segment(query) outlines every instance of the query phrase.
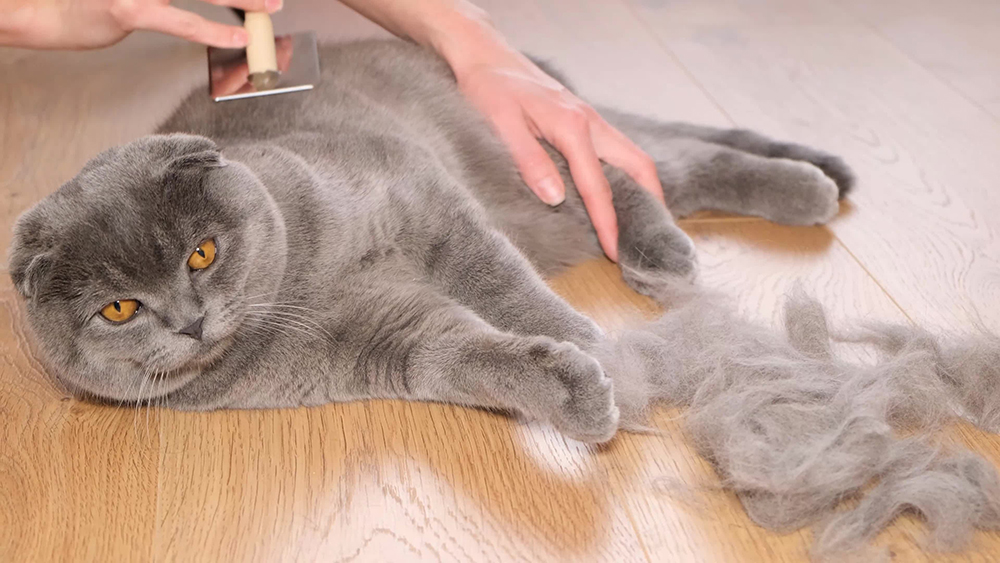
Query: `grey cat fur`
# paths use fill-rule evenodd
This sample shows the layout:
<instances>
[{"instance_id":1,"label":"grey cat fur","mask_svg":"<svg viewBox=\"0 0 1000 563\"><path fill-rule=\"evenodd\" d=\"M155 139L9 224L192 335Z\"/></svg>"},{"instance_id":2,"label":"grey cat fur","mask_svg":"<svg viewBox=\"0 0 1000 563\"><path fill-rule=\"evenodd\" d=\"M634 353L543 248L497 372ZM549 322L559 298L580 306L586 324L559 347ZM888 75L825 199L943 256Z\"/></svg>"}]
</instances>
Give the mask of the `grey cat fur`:
<instances>
[{"instance_id":1,"label":"grey cat fur","mask_svg":"<svg viewBox=\"0 0 1000 563\"><path fill-rule=\"evenodd\" d=\"M888 356L876 367L846 364L831 353L821 309L801 299L788 309L789 339L736 318L720 301L689 284L696 267L693 245L661 205L620 170L605 165L619 222L619 264L630 286L672 307L656 324L609 336L550 291L541 278L601 252L563 158L548 146L568 185L566 202L557 207L544 206L524 186L507 151L458 91L448 67L431 53L391 40L323 47L323 88L314 93L215 105L201 92L194 92L156 134L101 153L70 181L17 220L9 268L50 372L81 396L107 401L151 402L183 409L292 407L371 398L441 401L506 410L549 421L569 437L602 443L622 428L637 428L653 400L687 406L688 432L757 522L774 529L800 527L830 517L842 499L881 479L856 510L840 514L818 536L821 552L842 550L872 536L906 505L927 515L943 545L962 538L972 526L996 527L996 472L977 455L939 453L926 439L895 436L903 423L927 432L948 417L940 397L949 397L970 416L997 421L997 348L993 342L971 352L944 350L931 338L903 328L881 329L871 337ZM773 141L754 133L663 123L602 108L600 112L644 148L656 161L670 211L679 217L704 208L750 214L789 224L814 225L831 219L854 178L841 159L807 147ZM96 314L106 303L135 298L144 305L132 321L114 326ZM219 245L216 261L206 270L190 271L185 261L197 244L210 236ZM205 318L200 339L178 333L199 316Z\"/></svg>"},{"instance_id":2,"label":"grey cat fur","mask_svg":"<svg viewBox=\"0 0 1000 563\"><path fill-rule=\"evenodd\" d=\"M820 523L813 552L818 556L847 553L862 546L904 510L921 512L932 529L932 548L953 549L963 546L974 528L996 530L1000 525L1000 486L994 466L980 456L961 449L946 450L932 441L931 433L955 417L967 418L984 429L995 429L1000 417L1000 342L985 336L948 349L927 333L907 327L873 325L854 339L875 344L884 357L874 365L849 363L835 357L823 308L799 291L789 295L785 310L786 337L738 318L723 298L702 290L675 286L662 294L672 308L655 323L625 331L595 355L615 382L616 401L640 412L653 400L686 407L685 428L696 449L717 467L724 486L736 492L753 521L780 532ZM856 508L835 512L843 500L861 497ZM641 419L641 412L625 414L622 419Z\"/></svg>"}]
</instances>

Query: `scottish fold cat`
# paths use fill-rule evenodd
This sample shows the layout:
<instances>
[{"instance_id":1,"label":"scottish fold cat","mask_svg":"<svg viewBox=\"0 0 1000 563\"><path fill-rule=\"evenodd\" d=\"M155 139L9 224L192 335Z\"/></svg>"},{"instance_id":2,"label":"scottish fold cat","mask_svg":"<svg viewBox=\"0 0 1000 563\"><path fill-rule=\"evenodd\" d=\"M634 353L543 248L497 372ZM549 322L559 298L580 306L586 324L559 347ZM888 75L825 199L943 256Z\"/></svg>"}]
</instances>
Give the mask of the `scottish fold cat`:
<instances>
[{"instance_id":1,"label":"scottish fold cat","mask_svg":"<svg viewBox=\"0 0 1000 563\"><path fill-rule=\"evenodd\" d=\"M150 401L181 409L292 407L371 398L405 398L508 410L549 421L571 438L594 442L607 441L639 407L621 394L593 354L606 339L601 330L547 287L542 277L601 253L597 240L562 157L548 146L568 185L566 202L553 208L542 203L526 188L503 144L461 95L446 64L428 51L401 41L370 41L323 47L323 88L308 93L215 104L200 89L183 102L157 133L100 153L76 176L17 220L9 268L50 371L72 390L90 398L129 402ZM673 219L705 208L754 215L785 224L814 225L831 219L853 179L838 157L803 146L775 141L751 132L666 123L601 108L600 113L655 158L668 205L666 209L622 171L605 164L619 223L619 262L624 279L637 291L655 295L659 283L695 274L695 248Z\"/></svg>"}]
</instances>

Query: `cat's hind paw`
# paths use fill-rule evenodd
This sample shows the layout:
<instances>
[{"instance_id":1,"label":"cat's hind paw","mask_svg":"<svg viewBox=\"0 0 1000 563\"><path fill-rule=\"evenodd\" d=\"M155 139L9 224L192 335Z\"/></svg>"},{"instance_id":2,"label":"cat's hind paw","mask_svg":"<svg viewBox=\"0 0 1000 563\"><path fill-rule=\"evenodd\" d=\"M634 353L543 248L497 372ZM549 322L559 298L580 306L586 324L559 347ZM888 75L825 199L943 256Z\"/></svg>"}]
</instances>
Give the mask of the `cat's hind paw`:
<instances>
[{"instance_id":1,"label":"cat's hind paw","mask_svg":"<svg viewBox=\"0 0 1000 563\"><path fill-rule=\"evenodd\" d=\"M808 226L825 224L834 218L840 211L840 190L836 182L816 166L807 162L783 159L775 159L769 170L771 181L769 189L771 196L766 205L761 208L759 214L771 221L785 225Z\"/></svg>"},{"instance_id":2,"label":"cat's hind paw","mask_svg":"<svg viewBox=\"0 0 1000 563\"><path fill-rule=\"evenodd\" d=\"M776 151L772 156L801 161L811 164L817 168L836 185L838 199L841 199L850 193L856 182L856 177L853 171L841 157L802 145L789 143L780 145L781 150Z\"/></svg>"}]
</instances>

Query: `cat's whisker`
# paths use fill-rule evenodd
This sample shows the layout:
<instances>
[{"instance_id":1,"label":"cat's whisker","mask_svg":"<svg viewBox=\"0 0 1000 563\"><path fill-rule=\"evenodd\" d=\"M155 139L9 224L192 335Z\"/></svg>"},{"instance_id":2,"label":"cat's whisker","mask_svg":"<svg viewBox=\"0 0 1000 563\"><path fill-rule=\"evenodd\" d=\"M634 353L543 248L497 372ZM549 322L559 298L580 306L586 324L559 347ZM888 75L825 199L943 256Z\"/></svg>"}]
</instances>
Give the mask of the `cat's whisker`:
<instances>
[{"instance_id":1,"label":"cat's whisker","mask_svg":"<svg viewBox=\"0 0 1000 563\"><path fill-rule=\"evenodd\" d=\"M307 325L297 326L279 322L276 320L271 319L257 318L256 321L261 324L272 326L275 328L293 330L299 333L315 338L321 338L323 336L312 331L311 327L307 327Z\"/></svg>"},{"instance_id":2,"label":"cat's whisker","mask_svg":"<svg viewBox=\"0 0 1000 563\"><path fill-rule=\"evenodd\" d=\"M639 267L641 268L643 267L643 263L642 259L644 259L652 264L652 260L650 260L646 254L637 246L632 247L639 253L642 258L639 263Z\"/></svg>"},{"instance_id":3,"label":"cat's whisker","mask_svg":"<svg viewBox=\"0 0 1000 563\"><path fill-rule=\"evenodd\" d=\"M152 397L152 393L149 393L146 399L145 414L145 435L148 440L149 437L149 424L150 404ZM151 390L154 386L158 375L155 371L151 378L150 385Z\"/></svg>"},{"instance_id":4,"label":"cat's whisker","mask_svg":"<svg viewBox=\"0 0 1000 563\"><path fill-rule=\"evenodd\" d=\"M311 325L314 328L320 331L333 341L333 336L319 322L314 319L304 315L297 311L304 311L312 313L318 313L313 309L299 305L295 305L280 303L263 303L259 304L250 304L249 307L263 308L267 308L269 314L294 320ZM248 313L256 313L259 311L249 311Z\"/></svg>"},{"instance_id":5,"label":"cat's whisker","mask_svg":"<svg viewBox=\"0 0 1000 563\"><path fill-rule=\"evenodd\" d=\"M250 305L246 313L267 313L293 315L304 320L312 322L317 322L309 313L316 314L317 312L311 309L300 307L294 307L282 305L265 304L267 305Z\"/></svg>"},{"instance_id":6,"label":"cat's whisker","mask_svg":"<svg viewBox=\"0 0 1000 563\"><path fill-rule=\"evenodd\" d=\"M321 329L322 327L310 319L289 313L284 313L276 311L270 311L266 313L268 316L278 320L289 320L298 322L311 327L312 328Z\"/></svg>"},{"instance_id":7,"label":"cat's whisker","mask_svg":"<svg viewBox=\"0 0 1000 563\"><path fill-rule=\"evenodd\" d=\"M168 397L167 394L160 394L157 398L156 402L158 410L167 406ZM166 373L165 372L161 380L161 384L163 379L166 379Z\"/></svg>"},{"instance_id":8,"label":"cat's whisker","mask_svg":"<svg viewBox=\"0 0 1000 563\"><path fill-rule=\"evenodd\" d=\"M267 336L271 334L267 329L253 324L254 323L244 322L237 331L238 334L241 331L245 330L251 334L263 336Z\"/></svg>"},{"instance_id":9,"label":"cat's whisker","mask_svg":"<svg viewBox=\"0 0 1000 563\"><path fill-rule=\"evenodd\" d=\"M252 298L247 298L242 305L249 307L269 307L278 306L296 308L302 309L310 311L316 311L303 305L301 301L270 301L254 302Z\"/></svg>"},{"instance_id":10,"label":"cat's whisker","mask_svg":"<svg viewBox=\"0 0 1000 563\"><path fill-rule=\"evenodd\" d=\"M295 302L274 302L270 303L258 303L248 304L248 306L253 307L274 307L285 308L298 309L307 311L312 312L317 312L316 310L311 308L299 305L293 304Z\"/></svg>"},{"instance_id":11,"label":"cat's whisker","mask_svg":"<svg viewBox=\"0 0 1000 563\"><path fill-rule=\"evenodd\" d=\"M249 330L256 334L265 335L273 334L272 327L266 326L258 322L264 319L250 315L246 315L238 330Z\"/></svg>"},{"instance_id":12,"label":"cat's whisker","mask_svg":"<svg viewBox=\"0 0 1000 563\"><path fill-rule=\"evenodd\" d=\"M117 408L118 410L122 409L126 400L135 384L136 378L134 377L130 377L131 374L127 374L126 377L129 381L125 391L118 403Z\"/></svg>"},{"instance_id":13,"label":"cat's whisker","mask_svg":"<svg viewBox=\"0 0 1000 563\"><path fill-rule=\"evenodd\" d=\"M148 405L151 394L147 389L145 400L140 396L140 401L139 410L144 411L145 417L145 432L144 436L147 440L149 437L149 410ZM149 376L148 388L152 388L156 375L155 371Z\"/></svg>"},{"instance_id":14,"label":"cat's whisker","mask_svg":"<svg viewBox=\"0 0 1000 563\"><path fill-rule=\"evenodd\" d=\"M280 334L287 334L287 332L282 329L287 328L281 325L266 322L266 319L260 318L253 318L249 317L244 321L244 326L248 329L258 331L258 333L269 334L275 333Z\"/></svg>"},{"instance_id":15,"label":"cat's whisker","mask_svg":"<svg viewBox=\"0 0 1000 563\"><path fill-rule=\"evenodd\" d=\"M329 336L323 327L312 323L303 322L293 318L276 316L271 318L277 322L288 323L310 331L318 335Z\"/></svg>"},{"instance_id":16,"label":"cat's whisker","mask_svg":"<svg viewBox=\"0 0 1000 563\"><path fill-rule=\"evenodd\" d=\"M313 338L321 339L322 336L314 333L302 328L290 325L271 322L269 322L258 318L258 323L263 326L266 326L277 331L281 334L288 335L288 331L292 331Z\"/></svg>"},{"instance_id":17,"label":"cat's whisker","mask_svg":"<svg viewBox=\"0 0 1000 563\"><path fill-rule=\"evenodd\" d=\"M315 320L297 313L284 311L269 311L268 314L275 316L280 319L299 322L312 327L313 328L320 331L333 341L333 336L317 321Z\"/></svg>"},{"instance_id":18,"label":"cat's whisker","mask_svg":"<svg viewBox=\"0 0 1000 563\"><path fill-rule=\"evenodd\" d=\"M144 371L137 394L133 416L133 430L136 435L138 435L138 418L142 403L142 393L148 379L151 375L151 371Z\"/></svg>"},{"instance_id":19,"label":"cat's whisker","mask_svg":"<svg viewBox=\"0 0 1000 563\"><path fill-rule=\"evenodd\" d=\"M246 325L238 330L236 334L247 337L251 336L255 336L263 338L267 338L277 333L272 332L265 328Z\"/></svg>"},{"instance_id":20,"label":"cat's whisker","mask_svg":"<svg viewBox=\"0 0 1000 563\"><path fill-rule=\"evenodd\" d=\"M159 399L160 395L159 391L159 387L163 382L167 375L167 372L163 371L159 371L157 375L154 377L153 390L156 394L150 393L150 397L147 403L147 435L148 433L148 423L150 411L153 411L154 407L158 409ZM153 414L153 418L154 426L158 421L159 412L157 409Z\"/></svg>"}]
</instances>

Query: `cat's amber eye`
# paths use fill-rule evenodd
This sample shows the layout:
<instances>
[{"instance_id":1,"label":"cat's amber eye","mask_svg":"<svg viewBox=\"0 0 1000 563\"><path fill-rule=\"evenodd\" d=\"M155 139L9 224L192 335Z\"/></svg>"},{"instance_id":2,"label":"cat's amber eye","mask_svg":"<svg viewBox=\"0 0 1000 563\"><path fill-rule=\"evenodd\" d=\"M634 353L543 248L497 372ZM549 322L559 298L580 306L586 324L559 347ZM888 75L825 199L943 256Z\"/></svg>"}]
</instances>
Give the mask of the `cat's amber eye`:
<instances>
[{"instance_id":1,"label":"cat's amber eye","mask_svg":"<svg viewBox=\"0 0 1000 563\"><path fill-rule=\"evenodd\" d=\"M135 300L120 300L109 304L101 310L101 315L110 321L118 323L124 322L132 318L139 309L139 302Z\"/></svg>"},{"instance_id":2,"label":"cat's amber eye","mask_svg":"<svg viewBox=\"0 0 1000 563\"><path fill-rule=\"evenodd\" d=\"M204 269L213 263L216 255L216 246L213 239L208 239L201 243L190 256L187 263L190 268L196 270Z\"/></svg>"}]
</instances>

